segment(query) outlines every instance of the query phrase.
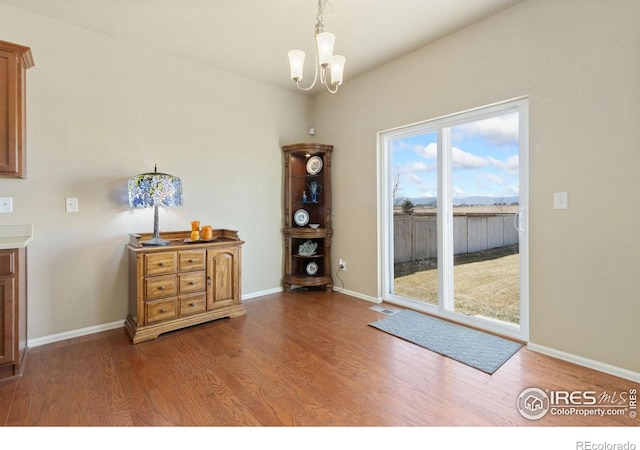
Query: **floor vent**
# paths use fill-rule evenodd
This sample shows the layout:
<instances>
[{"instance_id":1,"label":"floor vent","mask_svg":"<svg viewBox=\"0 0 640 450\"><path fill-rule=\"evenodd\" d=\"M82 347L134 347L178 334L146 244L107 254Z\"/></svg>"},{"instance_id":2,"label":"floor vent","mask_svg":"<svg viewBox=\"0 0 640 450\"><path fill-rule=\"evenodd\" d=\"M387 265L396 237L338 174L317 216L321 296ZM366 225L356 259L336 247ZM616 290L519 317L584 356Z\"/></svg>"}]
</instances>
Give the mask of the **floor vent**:
<instances>
[{"instance_id":1,"label":"floor vent","mask_svg":"<svg viewBox=\"0 0 640 450\"><path fill-rule=\"evenodd\" d=\"M370 307L370 309L375 311L380 312L387 315L391 315L394 314L400 310L396 310L388 308L381 306L372 306L374 307Z\"/></svg>"}]
</instances>

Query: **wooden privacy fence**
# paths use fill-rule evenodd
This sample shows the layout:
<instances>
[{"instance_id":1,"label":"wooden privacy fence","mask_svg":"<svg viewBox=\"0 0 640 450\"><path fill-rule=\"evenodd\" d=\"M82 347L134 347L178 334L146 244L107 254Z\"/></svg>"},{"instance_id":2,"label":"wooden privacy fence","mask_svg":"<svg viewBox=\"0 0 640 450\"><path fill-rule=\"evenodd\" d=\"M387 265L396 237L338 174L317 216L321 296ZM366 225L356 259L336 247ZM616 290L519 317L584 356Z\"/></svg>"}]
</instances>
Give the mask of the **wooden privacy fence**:
<instances>
[{"instance_id":1,"label":"wooden privacy fence","mask_svg":"<svg viewBox=\"0 0 640 450\"><path fill-rule=\"evenodd\" d=\"M514 225L514 214L502 213L489 213L453 214L453 232L454 254L470 253L514 244L518 244L518 233ZM394 263L400 263L410 261L437 257L437 222L436 215L403 215L394 215Z\"/></svg>"}]
</instances>

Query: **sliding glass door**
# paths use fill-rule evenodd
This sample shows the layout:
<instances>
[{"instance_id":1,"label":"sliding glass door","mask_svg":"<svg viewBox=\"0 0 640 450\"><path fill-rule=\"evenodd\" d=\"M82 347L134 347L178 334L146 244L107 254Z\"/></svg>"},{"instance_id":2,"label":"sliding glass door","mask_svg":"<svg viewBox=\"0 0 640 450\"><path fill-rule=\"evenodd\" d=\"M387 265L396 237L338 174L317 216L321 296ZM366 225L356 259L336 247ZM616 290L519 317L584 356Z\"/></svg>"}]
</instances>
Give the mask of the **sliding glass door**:
<instances>
[{"instance_id":1,"label":"sliding glass door","mask_svg":"<svg viewBox=\"0 0 640 450\"><path fill-rule=\"evenodd\" d=\"M526 100L519 99L380 133L380 193L383 299L524 340L528 337L527 190L527 163L528 113Z\"/></svg>"}]
</instances>

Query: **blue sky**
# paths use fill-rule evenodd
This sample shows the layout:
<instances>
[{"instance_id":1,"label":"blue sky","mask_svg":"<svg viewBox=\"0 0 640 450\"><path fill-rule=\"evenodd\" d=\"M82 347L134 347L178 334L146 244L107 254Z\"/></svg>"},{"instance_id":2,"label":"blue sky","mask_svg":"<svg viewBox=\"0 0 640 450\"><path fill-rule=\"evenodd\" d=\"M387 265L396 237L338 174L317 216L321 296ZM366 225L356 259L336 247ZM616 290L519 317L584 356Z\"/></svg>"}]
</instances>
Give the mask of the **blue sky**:
<instances>
[{"instance_id":1,"label":"blue sky","mask_svg":"<svg viewBox=\"0 0 640 450\"><path fill-rule=\"evenodd\" d=\"M518 195L519 148L518 143L518 112L459 125L452 128L453 197L470 196L488 196L501 197ZM421 198L437 198L437 135L433 133L392 141L392 164L399 177L398 197Z\"/></svg>"}]
</instances>

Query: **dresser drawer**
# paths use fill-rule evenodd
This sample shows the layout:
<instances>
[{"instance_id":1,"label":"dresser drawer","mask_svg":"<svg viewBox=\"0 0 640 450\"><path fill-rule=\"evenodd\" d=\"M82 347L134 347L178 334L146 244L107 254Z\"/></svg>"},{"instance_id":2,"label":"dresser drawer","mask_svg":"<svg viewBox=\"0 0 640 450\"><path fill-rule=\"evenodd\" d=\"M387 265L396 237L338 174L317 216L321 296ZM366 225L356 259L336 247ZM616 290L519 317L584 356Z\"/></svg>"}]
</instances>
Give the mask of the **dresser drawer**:
<instances>
[{"instance_id":1,"label":"dresser drawer","mask_svg":"<svg viewBox=\"0 0 640 450\"><path fill-rule=\"evenodd\" d=\"M145 276L152 276L175 273L177 268L177 252L164 252L145 255Z\"/></svg>"},{"instance_id":2,"label":"dresser drawer","mask_svg":"<svg viewBox=\"0 0 640 450\"><path fill-rule=\"evenodd\" d=\"M145 303L146 323L150 323L177 318L177 298L158 300Z\"/></svg>"},{"instance_id":3,"label":"dresser drawer","mask_svg":"<svg viewBox=\"0 0 640 450\"><path fill-rule=\"evenodd\" d=\"M178 252L178 257L179 271L182 272L200 270L205 270L205 249L201 250L183 251Z\"/></svg>"},{"instance_id":4,"label":"dresser drawer","mask_svg":"<svg viewBox=\"0 0 640 450\"><path fill-rule=\"evenodd\" d=\"M177 295L177 278L174 274L169 276L165 276L148 278L144 280L145 286L145 299L148 300L173 296Z\"/></svg>"},{"instance_id":5,"label":"dresser drawer","mask_svg":"<svg viewBox=\"0 0 640 450\"><path fill-rule=\"evenodd\" d=\"M179 293L190 293L202 291L205 291L205 271L200 271L198 272L182 273L178 275L179 281Z\"/></svg>"},{"instance_id":6,"label":"dresser drawer","mask_svg":"<svg viewBox=\"0 0 640 450\"><path fill-rule=\"evenodd\" d=\"M193 294L179 297L179 303L180 307L179 314L181 316L185 316L195 314L202 313L206 311L206 295L204 292L199 294Z\"/></svg>"}]
</instances>

